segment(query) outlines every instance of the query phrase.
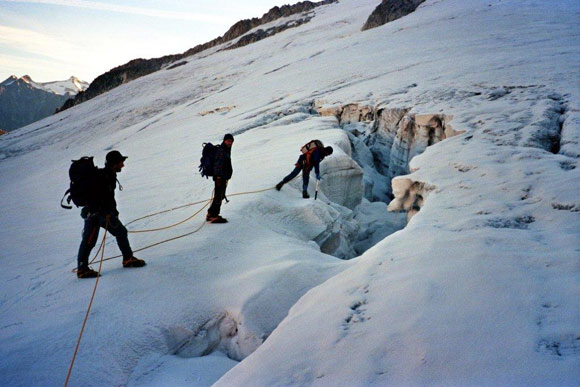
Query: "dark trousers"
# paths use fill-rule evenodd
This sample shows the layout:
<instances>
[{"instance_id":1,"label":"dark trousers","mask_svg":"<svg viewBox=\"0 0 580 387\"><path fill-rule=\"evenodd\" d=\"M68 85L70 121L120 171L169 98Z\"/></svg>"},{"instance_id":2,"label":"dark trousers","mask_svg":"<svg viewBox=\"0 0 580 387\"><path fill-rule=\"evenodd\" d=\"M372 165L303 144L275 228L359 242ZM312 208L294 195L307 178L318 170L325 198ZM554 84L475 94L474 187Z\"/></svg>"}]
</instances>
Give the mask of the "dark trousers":
<instances>
[{"instance_id":1,"label":"dark trousers","mask_svg":"<svg viewBox=\"0 0 580 387\"><path fill-rule=\"evenodd\" d=\"M290 174L285 177L284 176L283 182L286 183L290 182L293 179L302 171L303 187L303 191L307 191L308 186L309 182L310 169L304 168L297 166Z\"/></svg>"},{"instance_id":2,"label":"dark trousers","mask_svg":"<svg viewBox=\"0 0 580 387\"><path fill-rule=\"evenodd\" d=\"M225 198L227 185L227 181L222 178L216 178L215 181L214 197L211 205L208 211L208 215L211 217L215 217L219 216L221 207L222 201Z\"/></svg>"},{"instance_id":3,"label":"dark trousers","mask_svg":"<svg viewBox=\"0 0 580 387\"><path fill-rule=\"evenodd\" d=\"M79 248L77 265L79 269L88 267L88 259L91 251L96 244L99 236L99 231L101 227L105 228L106 226L109 233L116 237L117 243L123 255L124 260L131 258L133 253L129 243L127 230L118 218L119 217L110 215L108 226L107 223L106 216L99 214L93 214L85 219L85 223L82 235L82 240Z\"/></svg>"},{"instance_id":4,"label":"dark trousers","mask_svg":"<svg viewBox=\"0 0 580 387\"><path fill-rule=\"evenodd\" d=\"M305 156L301 154L295 165L295 169L288 175L282 180L285 184L289 182L293 179L302 171L303 185L303 191L307 191L308 186L309 182L309 178L310 172L312 168L305 165Z\"/></svg>"}]
</instances>

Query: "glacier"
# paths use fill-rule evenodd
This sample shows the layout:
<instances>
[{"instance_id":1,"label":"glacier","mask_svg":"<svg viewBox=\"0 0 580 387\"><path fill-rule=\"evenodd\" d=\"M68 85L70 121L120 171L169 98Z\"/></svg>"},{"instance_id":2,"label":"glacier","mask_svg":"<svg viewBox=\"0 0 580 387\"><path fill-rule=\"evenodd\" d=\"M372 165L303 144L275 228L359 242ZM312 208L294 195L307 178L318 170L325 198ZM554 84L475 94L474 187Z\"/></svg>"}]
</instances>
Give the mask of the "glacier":
<instances>
[{"instance_id":1,"label":"glacier","mask_svg":"<svg viewBox=\"0 0 580 387\"><path fill-rule=\"evenodd\" d=\"M83 223L77 211L62 211L58 201L68 186L69 161L90 154L102 166L106 152L116 148L129 157L119 178L125 189L116 194L122 221L211 198L213 184L196 173L203 142L219 142L230 131L236 138L232 151L234 174L228 186L231 201L221 209L229 224L205 226L201 215L174 229L128 236L134 249L201 228L197 233L135 254L149 263L135 272L123 269L119 260L105 261L97 293L71 376L71 385L188 386L352 385L576 385L580 384L580 78L577 70L580 63L580 5L577 1L427 0L406 17L363 32L361 28L379 1L345 0L315 9L311 21L235 50L202 52L185 59L187 63L138 78L82 104L0 137L0 287L0 384L14 386L63 384L95 281L77 279L73 272ZM319 199L301 199L299 178L278 191L270 189L291 170L302 145L315 137L334 147L336 153L323 162ZM128 224L129 231L171 225L202 208L202 203ZM108 237L104 256L118 255L117 245Z\"/></svg>"}]
</instances>

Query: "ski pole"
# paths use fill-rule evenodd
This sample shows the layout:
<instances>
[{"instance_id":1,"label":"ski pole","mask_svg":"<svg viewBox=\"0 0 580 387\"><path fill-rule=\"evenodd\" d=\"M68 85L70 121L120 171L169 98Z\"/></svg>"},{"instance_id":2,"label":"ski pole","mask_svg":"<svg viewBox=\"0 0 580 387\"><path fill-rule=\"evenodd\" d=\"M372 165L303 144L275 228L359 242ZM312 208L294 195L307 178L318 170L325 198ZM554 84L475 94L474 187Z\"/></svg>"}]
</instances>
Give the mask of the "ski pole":
<instances>
[{"instance_id":1,"label":"ski pole","mask_svg":"<svg viewBox=\"0 0 580 387\"><path fill-rule=\"evenodd\" d=\"M317 198L318 191L319 187L319 184L320 180L317 180L316 184L315 197L315 201Z\"/></svg>"}]
</instances>

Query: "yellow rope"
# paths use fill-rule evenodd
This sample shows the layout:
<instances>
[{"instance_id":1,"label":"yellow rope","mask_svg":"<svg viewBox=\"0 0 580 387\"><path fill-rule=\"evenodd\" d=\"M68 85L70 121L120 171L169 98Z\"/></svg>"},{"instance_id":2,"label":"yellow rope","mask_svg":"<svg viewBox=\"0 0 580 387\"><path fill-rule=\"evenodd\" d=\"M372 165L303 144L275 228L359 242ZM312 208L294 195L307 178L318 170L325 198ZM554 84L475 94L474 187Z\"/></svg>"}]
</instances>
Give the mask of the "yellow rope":
<instances>
[{"instance_id":1,"label":"yellow rope","mask_svg":"<svg viewBox=\"0 0 580 387\"><path fill-rule=\"evenodd\" d=\"M140 220L161 214L173 211L179 209L203 203L213 199L213 194L212 198L196 202L190 203L176 207L140 217L140 218L135 219L126 224L128 225ZM155 228L151 229L139 230L127 231L130 233L142 233L159 231L172 228L179 225L184 223L190 220L197 215L199 211L194 214L195 215L190 216L185 219L173 224L163 227ZM263 192L274 189L274 186L269 188L260 190L253 191L249 191L228 195L229 197L258 193Z\"/></svg>"},{"instance_id":2,"label":"yellow rope","mask_svg":"<svg viewBox=\"0 0 580 387\"><path fill-rule=\"evenodd\" d=\"M105 245L107 233L109 222L108 216L105 227L105 233L98 251L97 252L97 256L100 250L101 252L101 259L99 263L98 273L90 300L79 335L77 340L75 349L68 371L64 386L67 387L69 383L70 378L74 364L80 345L81 340L85 329L95 296L104 259Z\"/></svg>"},{"instance_id":3,"label":"yellow rope","mask_svg":"<svg viewBox=\"0 0 580 387\"><path fill-rule=\"evenodd\" d=\"M176 223L172 224L168 226L151 229L140 230L128 231L130 233L142 233L159 231L172 228L184 223L188 221L194 217L200 212L198 211L186 219L185 219ZM205 207L206 206L202 207L205 208Z\"/></svg>"},{"instance_id":4,"label":"yellow rope","mask_svg":"<svg viewBox=\"0 0 580 387\"><path fill-rule=\"evenodd\" d=\"M160 241L133 251L134 252L139 252L161 244L181 238L186 236L191 235L199 231L205 224L205 220L197 229L191 232L175 237ZM192 218L199 214L204 209L211 203L211 199L206 202L206 204L193 214L190 218ZM107 261L118 258L122 257L122 254L110 257L103 259L103 261Z\"/></svg>"},{"instance_id":5,"label":"yellow rope","mask_svg":"<svg viewBox=\"0 0 580 387\"><path fill-rule=\"evenodd\" d=\"M199 204L206 202L206 200L202 200L196 202L190 203L176 207L169 209L150 214L137 218L127 223L126 226L141 220L161 214L174 211L175 210Z\"/></svg>"},{"instance_id":6,"label":"yellow rope","mask_svg":"<svg viewBox=\"0 0 580 387\"><path fill-rule=\"evenodd\" d=\"M155 229L148 230L130 231L132 233L157 231L171 228L183 223L195 217L209 205L213 199L213 194L212 197L204 202L206 204L193 214L184 220L172 225ZM191 235L201 230L205 224L205 220L197 229L191 232L157 242L133 251L135 252L139 252L159 245L168 242ZM130 223L149 217L168 212L196 204L203 203L203 201L183 205L178 207L143 216L132 221ZM264 192L276 188L274 187L259 190L242 192L229 195L229 197L246 195ZM122 257L121 255L104 258L103 261L107 261ZM92 264L94 260L90 262Z\"/></svg>"}]
</instances>

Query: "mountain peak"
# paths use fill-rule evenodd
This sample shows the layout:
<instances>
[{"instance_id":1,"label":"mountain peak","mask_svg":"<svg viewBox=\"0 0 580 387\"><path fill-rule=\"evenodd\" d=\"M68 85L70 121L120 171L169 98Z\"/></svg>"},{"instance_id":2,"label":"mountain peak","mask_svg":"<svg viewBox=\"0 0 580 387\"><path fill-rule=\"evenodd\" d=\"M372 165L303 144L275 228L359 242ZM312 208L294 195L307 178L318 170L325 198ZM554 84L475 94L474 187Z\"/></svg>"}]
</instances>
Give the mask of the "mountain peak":
<instances>
[{"instance_id":1,"label":"mountain peak","mask_svg":"<svg viewBox=\"0 0 580 387\"><path fill-rule=\"evenodd\" d=\"M10 84L18 79L18 77L14 75L12 75L7 78L1 83L0 84L2 86L6 86Z\"/></svg>"}]
</instances>

